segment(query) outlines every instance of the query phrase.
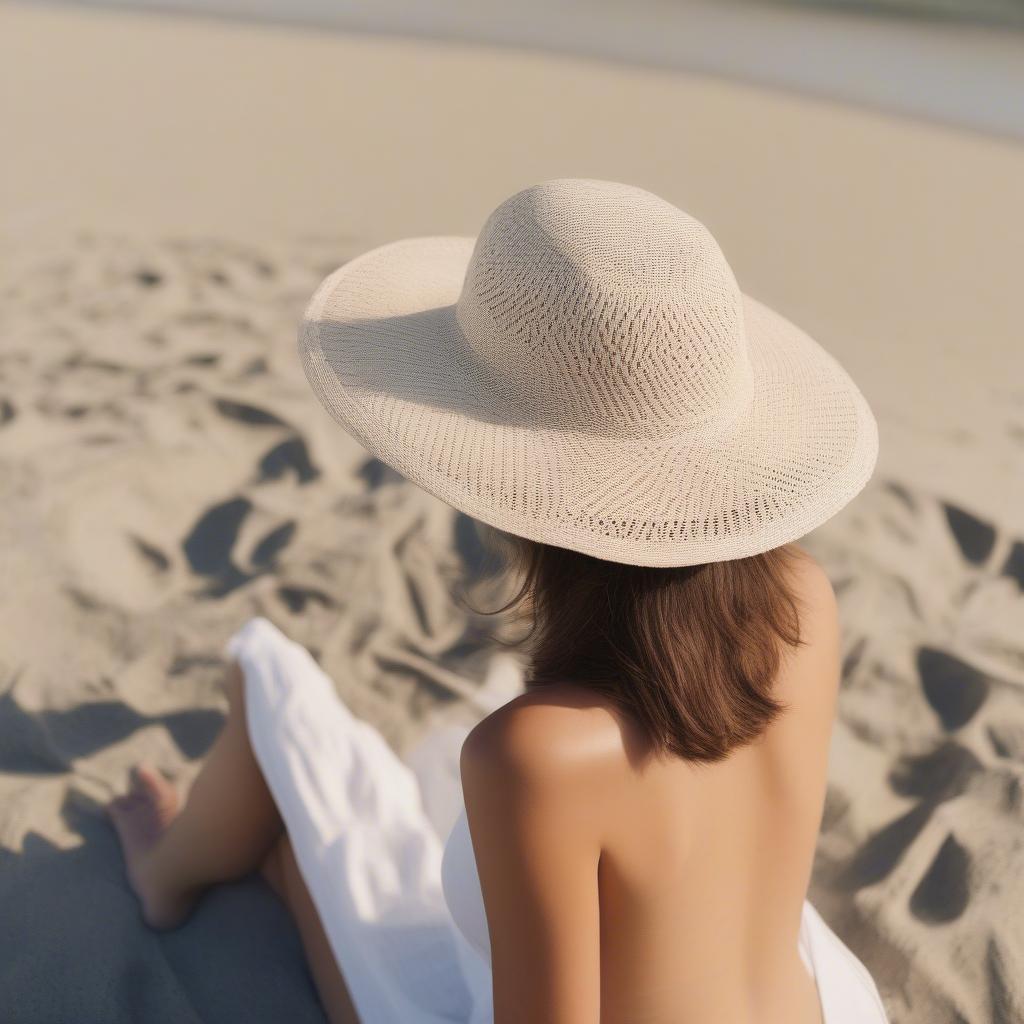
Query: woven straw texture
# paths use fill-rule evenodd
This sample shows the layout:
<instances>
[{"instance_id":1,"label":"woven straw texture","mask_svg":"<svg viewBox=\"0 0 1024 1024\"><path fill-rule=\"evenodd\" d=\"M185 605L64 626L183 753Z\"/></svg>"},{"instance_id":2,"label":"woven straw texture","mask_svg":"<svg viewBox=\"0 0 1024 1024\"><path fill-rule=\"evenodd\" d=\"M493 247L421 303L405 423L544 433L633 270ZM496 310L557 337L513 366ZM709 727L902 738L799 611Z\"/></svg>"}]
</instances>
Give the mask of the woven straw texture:
<instances>
[{"instance_id":1,"label":"woven straw texture","mask_svg":"<svg viewBox=\"0 0 1024 1024\"><path fill-rule=\"evenodd\" d=\"M877 425L865 399L838 362L804 332L741 290L718 244L702 223L646 190L590 179L555 179L532 186L507 199L490 215L478 237L416 237L377 247L340 267L323 281L310 300L299 330L299 349L308 378L326 409L374 455L449 505L507 532L614 561L649 566L676 566L746 557L797 539L836 513L866 485L878 455Z\"/></svg>"}]
</instances>

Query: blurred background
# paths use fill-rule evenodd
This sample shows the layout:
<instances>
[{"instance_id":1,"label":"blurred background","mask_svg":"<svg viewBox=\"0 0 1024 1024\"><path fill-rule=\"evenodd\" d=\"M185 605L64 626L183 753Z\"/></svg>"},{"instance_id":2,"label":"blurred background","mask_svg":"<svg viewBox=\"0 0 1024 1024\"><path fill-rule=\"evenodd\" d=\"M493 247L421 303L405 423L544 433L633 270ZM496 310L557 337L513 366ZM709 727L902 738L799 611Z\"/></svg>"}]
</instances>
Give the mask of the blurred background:
<instances>
[{"instance_id":1,"label":"blurred background","mask_svg":"<svg viewBox=\"0 0 1024 1024\"><path fill-rule=\"evenodd\" d=\"M312 399L294 351L297 318L322 276L368 247L415 234L475 235L494 206L526 185L557 176L604 178L646 187L705 222L720 243L743 289L801 325L844 363L879 418L882 451L872 484L845 512L804 540L835 582L844 622L844 682L811 899L876 977L894 1024L1020 1024L1024 1014L1024 808L1024 347L1019 296L1024 256L1024 4L1017 0L520 2L263 0L0 5L0 926L0 1016L17 1024L322 1020L291 921L257 879L214 890L185 929L159 936L142 927L102 805L141 756L186 782L222 721L223 642L251 614L264 614L316 654L348 703L411 757L432 728L479 717L490 689L516 673L484 643L484 624L454 602L451 581L478 575L482 556L468 520L408 484L342 433Z\"/></svg>"}]
</instances>

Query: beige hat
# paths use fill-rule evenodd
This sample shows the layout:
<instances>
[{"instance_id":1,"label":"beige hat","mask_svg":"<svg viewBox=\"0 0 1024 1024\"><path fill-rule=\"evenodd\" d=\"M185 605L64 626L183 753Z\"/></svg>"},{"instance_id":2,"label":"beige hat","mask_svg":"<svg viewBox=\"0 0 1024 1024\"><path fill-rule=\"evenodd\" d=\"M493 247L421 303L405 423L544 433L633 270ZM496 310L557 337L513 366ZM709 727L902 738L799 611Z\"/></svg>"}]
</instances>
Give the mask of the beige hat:
<instances>
[{"instance_id":1,"label":"beige hat","mask_svg":"<svg viewBox=\"0 0 1024 1024\"><path fill-rule=\"evenodd\" d=\"M309 303L298 335L307 377L324 406L370 452L445 503L509 533L618 562L652 566L678 566L746 557L797 539L831 517L860 491L872 473L878 449L877 427L864 397L837 361L799 328L741 291L716 241L702 223L649 192L627 185L588 179L555 179L522 190L496 208L477 237L420 237L380 246L341 266L323 281Z\"/></svg>"}]
</instances>

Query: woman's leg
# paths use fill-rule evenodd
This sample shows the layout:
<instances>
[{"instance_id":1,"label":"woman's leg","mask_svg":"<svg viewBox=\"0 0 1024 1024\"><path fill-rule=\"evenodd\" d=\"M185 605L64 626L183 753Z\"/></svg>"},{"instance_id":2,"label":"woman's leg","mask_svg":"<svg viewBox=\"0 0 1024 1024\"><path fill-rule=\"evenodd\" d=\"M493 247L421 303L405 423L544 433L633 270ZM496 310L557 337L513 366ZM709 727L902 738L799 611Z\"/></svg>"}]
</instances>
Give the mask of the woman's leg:
<instances>
[{"instance_id":1,"label":"woman's leg","mask_svg":"<svg viewBox=\"0 0 1024 1024\"><path fill-rule=\"evenodd\" d=\"M238 878L258 868L294 917L319 997L331 1024L360 1024L343 977L337 965L318 914L300 872L284 825L250 746L245 715L244 679L237 663L231 663L225 683L230 712L182 807L172 784L149 765L134 768L131 792L110 802L107 809L121 841L130 882L139 897L146 922L157 928L174 927L185 919L201 889L216 882Z\"/></svg>"},{"instance_id":2,"label":"woman's leg","mask_svg":"<svg viewBox=\"0 0 1024 1024\"><path fill-rule=\"evenodd\" d=\"M107 810L121 841L129 880L140 900L145 921L155 928L173 928L186 918L199 892L210 884L239 878L260 866L283 833L283 823L250 746L244 710L244 681L240 667L232 662L225 682L229 705L228 717L192 786L183 807L172 784L148 764L134 768L131 792L110 802Z\"/></svg>"},{"instance_id":3,"label":"woman's leg","mask_svg":"<svg viewBox=\"0 0 1024 1024\"><path fill-rule=\"evenodd\" d=\"M263 875L288 908L295 922L303 944L307 962L323 1007L331 1024L360 1024L346 984L331 949L319 915L302 877L288 836L285 832L273 847L261 869Z\"/></svg>"}]
</instances>

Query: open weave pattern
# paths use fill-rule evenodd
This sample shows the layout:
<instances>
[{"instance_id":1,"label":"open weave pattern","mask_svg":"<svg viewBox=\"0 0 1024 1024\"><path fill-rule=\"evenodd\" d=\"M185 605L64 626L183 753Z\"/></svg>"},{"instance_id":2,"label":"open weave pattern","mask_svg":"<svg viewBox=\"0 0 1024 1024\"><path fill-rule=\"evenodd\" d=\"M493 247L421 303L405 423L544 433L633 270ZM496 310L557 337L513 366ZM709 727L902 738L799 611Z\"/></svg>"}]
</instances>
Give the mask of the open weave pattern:
<instances>
[{"instance_id":1,"label":"open weave pattern","mask_svg":"<svg viewBox=\"0 0 1024 1024\"><path fill-rule=\"evenodd\" d=\"M645 191L603 183L564 181L519 193L503 204L487 221L476 242L456 311L457 325L476 355L496 372L498 385L514 407L526 408L534 422L620 437L660 437L729 420L749 396L751 372L744 335L740 290L712 235L699 222Z\"/></svg>"},{"instance_id":2,"label":"open weave pattern","mask_svg":"<svg viewBox=\"0 0 1024 1024\"><path fill-rule=\"evenodd\" d=\"M299 348L308 377L325 408L373 454L446 503L505 531L615 561L656 566L683 565L745 557L800 538L842 508L867 483L877 458L877 429L867 402L837 361L797 327L741 291L718 245L703 224L648 192L622 184L560 178L521 191L492 212L478 238L442 237L407 239L376 248L335 270L315 291L299 329Z\"/></svg>"}]
</instances>

